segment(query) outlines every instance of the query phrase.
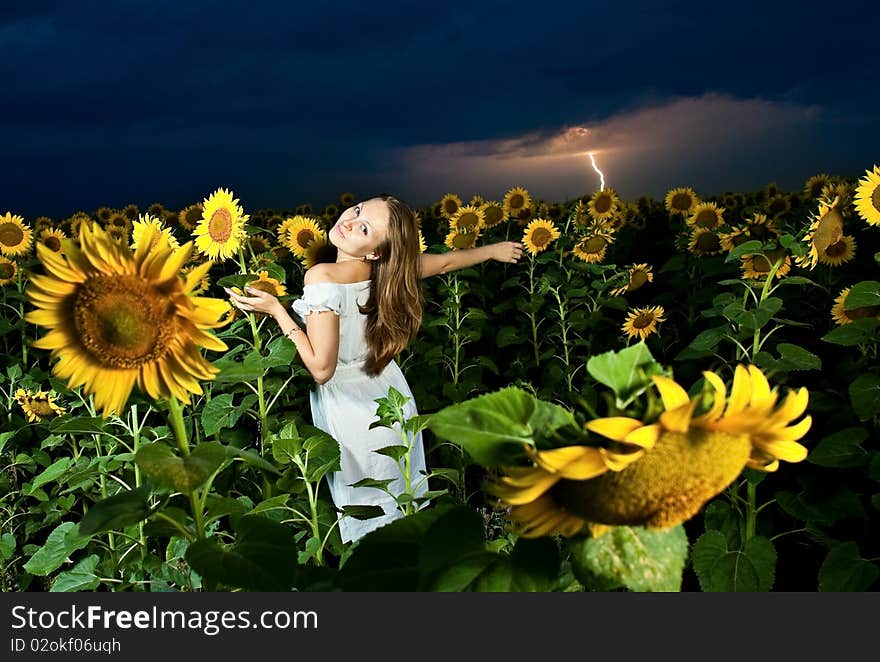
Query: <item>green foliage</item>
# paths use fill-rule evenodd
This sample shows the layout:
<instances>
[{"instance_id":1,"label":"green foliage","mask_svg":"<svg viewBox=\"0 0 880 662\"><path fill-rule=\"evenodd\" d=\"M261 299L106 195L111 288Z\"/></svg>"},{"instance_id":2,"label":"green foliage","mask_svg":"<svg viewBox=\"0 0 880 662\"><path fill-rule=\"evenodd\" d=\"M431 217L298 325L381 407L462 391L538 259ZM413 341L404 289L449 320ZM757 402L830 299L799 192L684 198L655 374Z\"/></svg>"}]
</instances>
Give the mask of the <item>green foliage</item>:
<instances>
[{"instance_id":1,"label":"green foliage","mask_svg":"<svg viewBox=\"0 0 880 662\"><path fill-rule=\"evenodd\" d=\"M708 592L754 592L771 590L774 579L777 556L772 542L762 537L754 537L747 541L743 547L730 549L723 533L711 530L703 534L693 546L692 559L694 569L699 579L702 590Z\"/></svg>"}]
</instances>

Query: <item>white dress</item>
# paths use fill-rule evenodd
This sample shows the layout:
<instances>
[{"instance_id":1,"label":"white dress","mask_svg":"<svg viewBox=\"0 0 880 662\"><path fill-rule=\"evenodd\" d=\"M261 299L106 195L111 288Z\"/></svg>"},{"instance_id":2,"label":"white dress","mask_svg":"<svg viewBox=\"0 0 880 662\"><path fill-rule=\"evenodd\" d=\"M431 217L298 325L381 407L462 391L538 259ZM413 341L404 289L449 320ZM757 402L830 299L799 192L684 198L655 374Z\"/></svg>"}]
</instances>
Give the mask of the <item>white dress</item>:
<instances>
[{"instance_id":1,"label":"white dress","mask_svg":"<svg viewBox=\"0 0 880 662\"><path fill-rule=\"evenodd\" d=\"M385 492L377 488L364 487L354 488L349 486L364 478L393 479L388 488L397 496L405 491L405 479L394 459L372 451L388 446L403 444L396 431L385 427L368 428L373 421L378 420L376 399L386 397L391 386L410 399L403 408L407 419L418 413L410 388L399 367L393 359L378 376L370 376L362 370L368 353L365 335L366 316L358 311L358 303L364 304L368 298L370 281L344 284L326 282L304 285L302 298L293 301L292 309L304 319L312 312L331 310L339 316L339 348L336 372L325 384L319 384L309 393L313 424L335 438L340 446L340 470L328 476L328 483L334 503L338 508L348 505L379 505L386 515L360 521L349 516L340 519L339 528L343 543L353 541L369 532L402 516L395 501ZM417 496L428 491L425 452L421 432L415 438L411 459L411 492Z\"/></svg>"}]
</instances>

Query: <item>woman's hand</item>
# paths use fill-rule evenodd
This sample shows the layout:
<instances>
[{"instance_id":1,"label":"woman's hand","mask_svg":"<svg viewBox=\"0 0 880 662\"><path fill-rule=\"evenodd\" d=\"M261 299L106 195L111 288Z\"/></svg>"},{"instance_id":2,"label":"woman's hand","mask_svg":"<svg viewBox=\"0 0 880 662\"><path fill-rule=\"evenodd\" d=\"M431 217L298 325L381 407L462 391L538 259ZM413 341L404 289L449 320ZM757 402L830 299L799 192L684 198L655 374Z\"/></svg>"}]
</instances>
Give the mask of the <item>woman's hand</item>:
<instances>
[{"instance_id":1,"label":"woman's hand","mask_svg":"<svg viewBox=\"0 0 880 662\"><path fill-rule=\"evenodd\" d=\"M246 297L242 294L238 294L228 288L224 288L229 295L233 305L241 311L262 313L270 315L274 317L281 306L279 301L273 294L247 286L244 290L251 295Z\"/></svg>"},{"instance_id":2,"label":"woman's hand","mask_svg":"<svg viewBox=\"0 0 880 662\"><path fill-rule=\"evenodd\" d=\"M492 249L492 259L500 262L515 263L522 257L523 249L523 245L519 242L506 241L496 243L489 245Z\"/></svg>"}]
</instances>

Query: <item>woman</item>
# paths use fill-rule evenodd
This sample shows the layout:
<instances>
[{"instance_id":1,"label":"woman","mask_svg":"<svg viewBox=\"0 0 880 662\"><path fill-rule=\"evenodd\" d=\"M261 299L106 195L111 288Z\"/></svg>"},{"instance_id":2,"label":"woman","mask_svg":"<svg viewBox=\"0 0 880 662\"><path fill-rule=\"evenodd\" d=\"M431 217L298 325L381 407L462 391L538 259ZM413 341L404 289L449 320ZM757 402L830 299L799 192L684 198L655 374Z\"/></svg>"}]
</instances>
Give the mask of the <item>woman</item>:
<instances>
[{"instance_id":1,"label":"woman","mask_svg":"<svg viewBox=\"0 0 880 662\"><path fill-rule=\"evenodd\" d=\"M389 195L380 195L345 209L329 233L329 240L337 249L336 262L315 265L305 273L303 297L294 301L292 309L306 320L307 334L273 295L248 287L249 297L226 290L240 310L270 314L277 321L283 334L295 344L300 357L318 385L310 394L313 423L340 442L340 470L327 478L334 505L380 505L386 515L364 520L343 517L338 524L343 542L353 541L402 515L393 498L378 488L350 486L363 478L392 479L388 489L399 495L405 491L405 480L393 458L372 451L401 443L395 431L383 427L369 428L376 417L376 399L386 397L391 385L409 399L404 410L407 418L418 414L411 391L394 358L415 335L422 321L423 295L419 279L492 260L514 263L522 256L522 245L517 242L501 242L476 248L437 254L420 254L418 232L414 214L406 204ZM415 439L411 460L411 487L415 497L427 491L425 453L421 433Z\"/></svg>"}]
</instances>

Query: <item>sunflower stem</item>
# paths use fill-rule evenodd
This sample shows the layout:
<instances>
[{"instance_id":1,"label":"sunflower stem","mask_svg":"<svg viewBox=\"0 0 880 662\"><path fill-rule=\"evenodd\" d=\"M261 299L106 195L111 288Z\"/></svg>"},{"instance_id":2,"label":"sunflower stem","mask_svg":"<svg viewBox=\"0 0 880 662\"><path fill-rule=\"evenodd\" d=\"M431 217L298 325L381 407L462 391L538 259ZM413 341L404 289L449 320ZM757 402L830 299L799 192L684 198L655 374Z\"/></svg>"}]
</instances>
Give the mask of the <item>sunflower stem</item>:
<instances>
[{"instance_id":1,"label":"sunflower stem","mask_svg":"<svg viewBox=\"0 0 880 662\"><path fill-rule=\"evenodd\" d=\"M757 515L756 502L756 493L757 485L748 480L747 485L746 517L745 528L745 544L755 536Z\"/></svg>"},{"instance_id":2,"label":"sunflower stem","mask_svg":"<svg viewBox=\"0 0 880 662\"><path fill-rule=\"evenodd\" d=\"M533 310L535 294L534 280L535 256L530 254L529 273L529 310L528 315L532 329L532 339L535 363L536 367L540 369L540 359L539 344L537 332L537 321L535 311Z\"/></svg>"},{"instance_id":3,"label":"sunflower stem","mask_svg":"<svg viewBox=\"0 0 880 662\"><path fill-rule=\"evenodd\" d=\"M141 428L138 424L137 404L131 404L130 409L131 429L133 437L133 452L136 456L140 443L140 436ZM139 539L141 547L141 563L145 561L147 550L147 544L144 532L144 524L142 520L138 523ZM139 488L142 484L142 480L139 466L135 462L134 466L135 480L135 489Z\"/></svg>"},{"instance_id":4,"label":"sunflower stem","mask_svg":"<svg viewBox=\"0 0 880 662\"><path fill-rule=\"evenodd\" d=\"M182 455L187 456L190 454L189 443L185 428L183 414L183 407L176 397L172 395L168 400L169 406L169 423L174 433L178 446ZM196 488L188 493L197 533L198 540L206 538L205 529L204 518Z\"/></svg>"},{"instance_id":5,"label":"sunflower stem","mask_svg":"<svg viewBox=\"0 0 880 662\"><path fill-rule=\"evenodd\" d=\"M764 302L768 295L771 283L777 270L782 265L785 255L776 260L772 266L767 276L759 298L757 308ZM756 328L753 337L753 345L752 354L749 360L753 361L761 346L760 339L760 328Z\"/></svg>"}]
</instances>

